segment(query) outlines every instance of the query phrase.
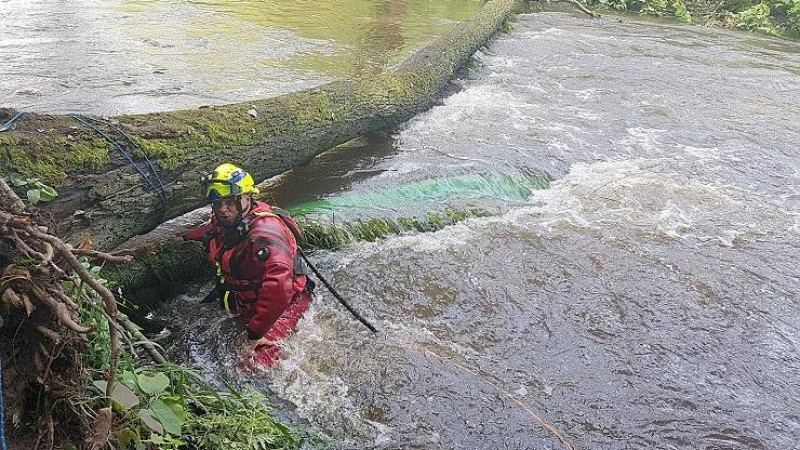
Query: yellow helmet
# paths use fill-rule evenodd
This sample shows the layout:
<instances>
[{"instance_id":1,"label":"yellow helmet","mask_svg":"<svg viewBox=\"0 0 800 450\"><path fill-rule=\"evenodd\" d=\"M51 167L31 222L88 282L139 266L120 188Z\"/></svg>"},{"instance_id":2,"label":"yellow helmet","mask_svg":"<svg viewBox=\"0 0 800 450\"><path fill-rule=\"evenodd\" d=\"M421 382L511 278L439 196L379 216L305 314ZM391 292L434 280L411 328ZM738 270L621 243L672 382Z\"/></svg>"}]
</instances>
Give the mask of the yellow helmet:
<instances>
[{"instance_id":1,"label":"yellow helmet","mask_svg":"<svg viewBox=\"0 0 800 450\"><path fill-rule=\"evenodd\" d=\"M235 196L250 193L257 194L260 192L255 186L254 180L250 174L241 168L231 163L223 163L215 168L213 172L204 174L201 183L204 197L209 201L213 201L222 198Z\"/></svg>"}]
</instances>

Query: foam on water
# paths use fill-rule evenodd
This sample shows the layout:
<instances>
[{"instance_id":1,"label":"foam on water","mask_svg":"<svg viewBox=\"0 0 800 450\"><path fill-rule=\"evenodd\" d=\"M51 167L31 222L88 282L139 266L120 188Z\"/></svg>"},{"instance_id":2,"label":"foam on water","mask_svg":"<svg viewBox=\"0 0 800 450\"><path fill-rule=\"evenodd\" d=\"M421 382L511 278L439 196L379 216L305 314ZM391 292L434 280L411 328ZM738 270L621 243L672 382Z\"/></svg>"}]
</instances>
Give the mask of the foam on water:
<instances>
[{"instance_id":1,"label":"foam on water","mask_svg":"<svg viewBox=\"0 0 800 450\"><path fill-rule=\"evenodd\" d=\"M797 406L798 334L800 203L796 95L776 94L764 80L777 79L782 89L800 93L796 79L761 63L798 68L800 61L794 54L760 55L757 68L749 49L763 46L763 39L691 27L581 20L563 13L525 16L513 36L500 36L461 83L464 89L403 126L392 152L381 153L367 168L379 175L355 182L343 196L393 189L427 180L543 174L554 180L547 189L527 191L513 209L493 217L470 219L434 233L400 236L315 254L313 259L351 304L379 327L377 336L364 331L329 295L321 293L297 334L286 342L286 357L270 375L274 389L316 427L351 448L555 448L560 443L527 413L533 412L565 434L575 448L694 448L706 446L792 448L800 435L800 424L790 411ZM462 195L446 185L446 196ZM379 195L369 202L390 203Z\"/></svg>"}]
</instances>

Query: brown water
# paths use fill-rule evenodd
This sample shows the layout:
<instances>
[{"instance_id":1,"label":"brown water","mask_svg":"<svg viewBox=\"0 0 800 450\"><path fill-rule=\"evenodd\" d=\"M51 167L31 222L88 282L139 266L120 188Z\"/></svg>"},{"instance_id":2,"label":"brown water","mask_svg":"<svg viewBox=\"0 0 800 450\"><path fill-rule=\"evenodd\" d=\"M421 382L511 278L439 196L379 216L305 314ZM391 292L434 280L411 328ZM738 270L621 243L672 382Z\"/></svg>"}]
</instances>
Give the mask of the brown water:
<instances>
[{"instance_id":1,"label":"brown water","mask_svg":"<svg viewBox=\"0 0 800 450\"><path fill-rule=\"evenodd\" d=\"M322 84L344 76L364 76L388 68L470 16L483 4L478 0L448 0L433 2L422 0L345 0L323 1L298 0L190 1L173 0L155 1L133 0L90 1L86 0L2 0L0 23L0 106L38 112L113 115L190 108L202 105L232 103L273 96Z\"/></svg>"},{"instance_id":2,"label":"brown water","mask_svg":"<svg viewBox=\"0 0 800 450\"><path fill-rule=\"evenodd\" d=\"M800 147L800 48L797 43L692 26L646 23L635 19L610 17L594 21L564 12L522 15L513 34L499 37L459 81L461 90L410 122L390 138L356 148L362 158L325 157L279 180L278 196L341 198L397 190L400 186L467 175L519 179L531 173L547 174L555 181L520 202L486 198L440 198L394 207L388 200L379 205L387 213L425 212L446 206L502 205L507 212L492 218L473 220L431 234L397 237L313 256L347 298L381 329L377 336L365 331L326 293L320 294L297 334L286 343L286 358L266 374L243 375L234 368L229 345L242 334L216 313L195 307L200 293L179 297L175 310L190 331L179 348L187 360L258 385L294 407L291 417L306 422L338 448L409 449L796 449L800 443Z\"/></svg>"}]
</instances>

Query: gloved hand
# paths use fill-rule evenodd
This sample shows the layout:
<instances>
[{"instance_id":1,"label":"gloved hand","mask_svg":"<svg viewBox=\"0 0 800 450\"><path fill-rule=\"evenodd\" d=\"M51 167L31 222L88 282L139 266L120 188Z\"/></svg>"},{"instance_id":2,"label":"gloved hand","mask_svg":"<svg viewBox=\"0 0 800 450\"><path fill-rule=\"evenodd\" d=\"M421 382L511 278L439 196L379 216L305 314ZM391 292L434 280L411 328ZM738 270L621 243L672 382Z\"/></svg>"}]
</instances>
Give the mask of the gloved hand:
<instances>
[{"instance_id":1,"label":"gloved hand","mask_svg":"<svg viewBox=\"0 0 800 450\"><path fill-rule=\"evenodd\" d=\"M264 337L256 340L248 340L247 345L249 345L251 350L256 351L259 347L268 346L272 346L276 344L276 342Z\"/></svg>"}]
</instances>

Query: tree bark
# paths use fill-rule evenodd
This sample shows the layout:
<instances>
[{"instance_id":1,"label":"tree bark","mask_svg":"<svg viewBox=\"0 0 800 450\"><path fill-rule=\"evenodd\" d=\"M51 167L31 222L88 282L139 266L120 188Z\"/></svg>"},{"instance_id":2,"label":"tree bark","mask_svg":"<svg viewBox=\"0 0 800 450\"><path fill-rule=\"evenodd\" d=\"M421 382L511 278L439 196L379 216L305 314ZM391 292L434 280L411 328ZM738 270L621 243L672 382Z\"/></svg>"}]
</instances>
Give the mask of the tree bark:
<instances>
[{"instance_id":1,"label":"tree bark","mask_svg":"<svg viewBox=\"0 0 800 450\"><path fill-rule=\"evenodd\" d=\"M417 52L394 71L362 79L337 81L320 87L278 97L244 103L141 115L119 116L109 119L137 142L155 165L163 182L165 201L147 186L141 174L102 137L83 123L69 116L27 114L16 121L14 130L0 133L0 175L17 172L42 178L57 189L60 196L50 203L41 204L41 208L51 213L59 227L59 235L73 242L90 232L96 248L109 250L133 236L145 233L164 221L201 206L204 202L199 193L199 174L226 160L241 164L260 181L308 161L321 152L368 132L392 127L433 105L442 88L461 65L497 31L512 12L516 0L491 0L470 21L459 24L454 30ZM142 153L130 148L135 162L144 173L148 172Z\"/></svg>"}]
</instances>

